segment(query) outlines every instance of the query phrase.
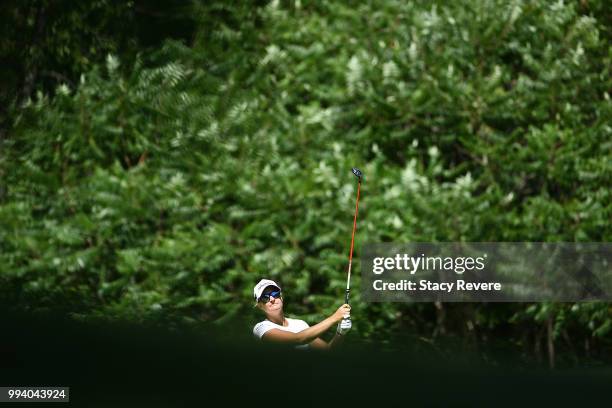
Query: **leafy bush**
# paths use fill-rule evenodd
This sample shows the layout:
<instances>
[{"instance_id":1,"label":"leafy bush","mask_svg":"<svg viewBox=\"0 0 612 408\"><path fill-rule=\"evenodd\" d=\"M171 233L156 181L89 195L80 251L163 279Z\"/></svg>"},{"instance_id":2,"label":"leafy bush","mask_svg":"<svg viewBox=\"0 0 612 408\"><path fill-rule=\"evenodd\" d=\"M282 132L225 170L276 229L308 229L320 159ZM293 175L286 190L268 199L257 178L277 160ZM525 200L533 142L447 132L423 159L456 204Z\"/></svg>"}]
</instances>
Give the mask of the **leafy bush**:
<instances>
[{"instance_id":1,"label":"leafy bush","mask_svg":"<svg viewBox=\"0 0 612 408\"><path fill-rule=\"evenodd\" d=\"M277 1L250 7L219 5L193 6L198 32L190 46L172 40L126 64L114 54L81 75L77 86L59 85L52 97L40 93L11 112L12 124L4 144L0 172L7 187L0 203L0 277L8 297L20 308L64 307L82 317L151 319L167 313L200 321L221 321L250 315L252 286L261 276L280 280L286 291L289 310L314 322L334 310L342 297L355 191L350 168L357 165L365 172L356 251L367 241L610 241L610 181L612 177L609 26L598 19L603 6L540 2L411 2L389 1L344 3L320 1L282 5ZM569 350L584 338L603 347L610 344L611 311L609 304L466 305L364 304L354 289L355 330L366 339L400 338L407 333L428 340L455 334L474 346L496 336L529 353L541 343L540 332L553 320L551 335Z\"/></svg>"}]
</instances>

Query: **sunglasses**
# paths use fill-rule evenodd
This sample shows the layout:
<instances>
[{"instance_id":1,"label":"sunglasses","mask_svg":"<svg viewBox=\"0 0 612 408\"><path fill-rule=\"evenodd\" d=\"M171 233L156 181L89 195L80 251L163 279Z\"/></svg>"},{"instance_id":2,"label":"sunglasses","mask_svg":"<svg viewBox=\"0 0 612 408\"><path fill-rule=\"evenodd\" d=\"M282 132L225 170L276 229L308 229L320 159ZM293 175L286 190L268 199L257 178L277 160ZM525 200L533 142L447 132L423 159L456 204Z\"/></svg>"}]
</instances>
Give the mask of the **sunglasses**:
<instances>
[{"instance_id":1,"label":"sunglasses","mask_svg":"<svg viewBox=\"0 0 612 408\"><path fill-rule=\"evenodd\" d=\"M264 294L260 297L258 301L266 303L270 301L270 297L279 298L281 295L281 291L279 290L277 291L273 291L266 294Z\"/></svg>"}]
</instances>

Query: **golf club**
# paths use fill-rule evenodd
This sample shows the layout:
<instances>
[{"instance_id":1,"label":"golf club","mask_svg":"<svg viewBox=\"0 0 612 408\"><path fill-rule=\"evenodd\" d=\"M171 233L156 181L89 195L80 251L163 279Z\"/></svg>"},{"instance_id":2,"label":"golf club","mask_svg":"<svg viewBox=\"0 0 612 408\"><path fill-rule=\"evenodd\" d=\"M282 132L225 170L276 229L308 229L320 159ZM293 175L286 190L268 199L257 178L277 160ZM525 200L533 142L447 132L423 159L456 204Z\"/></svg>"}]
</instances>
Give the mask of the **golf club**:
<instances>
[{"instance_id":1,"label":"golf club","mask_svg":"<svg viewBox=\"0 0 612 408\"><path fill-rule=\"evenodd\" d=\"M349 305L350 286L351 272L353 251L354 245L354 241L356 229L356 223L358 211L359 198L360 194L360 187L362 179L363 174L360 170L356 168L352 168L352 172L358 179L357 197L355 210L351 242L349 258L348 273L347 280L347 284L345 296L345 303Z\"/></svg>"}]
</instances>

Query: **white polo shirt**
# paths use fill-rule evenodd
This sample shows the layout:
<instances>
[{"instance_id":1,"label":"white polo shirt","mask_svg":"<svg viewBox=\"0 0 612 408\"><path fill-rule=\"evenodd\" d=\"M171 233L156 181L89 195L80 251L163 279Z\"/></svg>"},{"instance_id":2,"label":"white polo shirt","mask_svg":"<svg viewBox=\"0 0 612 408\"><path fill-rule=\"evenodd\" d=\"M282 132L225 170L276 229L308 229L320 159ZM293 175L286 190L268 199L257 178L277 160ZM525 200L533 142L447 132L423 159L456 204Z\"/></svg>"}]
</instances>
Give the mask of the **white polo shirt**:
<instances>
[{"instance_id":1,"label":"white polo shirt","mask_svg":"<svg viewBox=\"0 0 612 408\"><path fill-rule=\"evenodd\" d=\"M301 332L310 326L304 321L299 319L285 318L288 324L287 326L283 326L272 322L267 319L256 324L253 329L253 334L260 339L261 339L266 332L272 329L278 329L295 333ZM296 348L306 348L310 345L306 344L297 346Z\"/></svg>"}]
</instances>

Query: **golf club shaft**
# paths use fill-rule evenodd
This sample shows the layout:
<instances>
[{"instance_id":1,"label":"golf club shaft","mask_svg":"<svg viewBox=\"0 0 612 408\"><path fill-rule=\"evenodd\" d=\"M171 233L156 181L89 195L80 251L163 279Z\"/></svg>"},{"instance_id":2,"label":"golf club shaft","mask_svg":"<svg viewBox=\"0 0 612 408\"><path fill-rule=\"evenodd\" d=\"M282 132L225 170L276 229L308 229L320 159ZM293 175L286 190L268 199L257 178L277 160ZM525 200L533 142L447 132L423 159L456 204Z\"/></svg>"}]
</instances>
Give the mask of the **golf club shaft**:
<instances>
[{"instance_id":1,"label":"golf club shaft","mask_svg":"<svg viewBox=\"0 0 612 408\"><path fill-rule=\"evenodd\" d=\"M352 234L350 250L348 270L347 283L345 298L345 303L347 304L349 303L350 285L352 261L355 234L356 230L356 223L358 211L358 208L360 192L361 178L359 178L358 184L356 205L354 217L353 227Z\"/></svg>"}]
</instances>

